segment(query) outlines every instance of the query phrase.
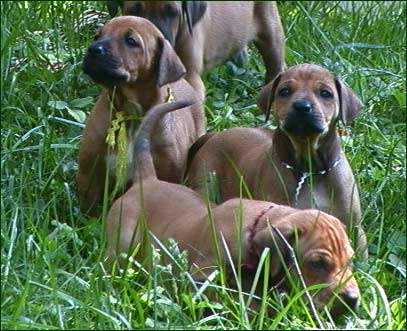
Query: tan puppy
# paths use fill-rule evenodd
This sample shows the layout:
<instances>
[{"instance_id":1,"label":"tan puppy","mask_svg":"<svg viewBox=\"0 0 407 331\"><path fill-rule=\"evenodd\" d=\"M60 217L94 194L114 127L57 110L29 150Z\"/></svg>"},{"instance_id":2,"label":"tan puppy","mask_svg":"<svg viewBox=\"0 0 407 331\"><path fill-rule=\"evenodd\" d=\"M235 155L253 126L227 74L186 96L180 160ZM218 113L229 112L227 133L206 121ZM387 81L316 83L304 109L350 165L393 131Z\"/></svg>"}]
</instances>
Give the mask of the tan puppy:
<instances>
[{"instance_id":1,"label":"tan puppy","mask_svg":"<svg viewBox=\"0 0 407 331\"><path fill-rule=\"evenodd\" d=\"M316 65L302 64L290 68L281 74L271 83L264 87L259 96L259 107L265 112L272 111L277 120L278 127L275 131L264 129L232 128L216 134L212 133L202 137L191 149L189 157L191 161L188 174L192 187L204 194L206 190L205 179L209 173L215 173L218 181L221 201L240 196L241 175L254 199L262 199L303 209L314 207L334 215L346 223L351 231L356 227L355 235L361 248L366 248L366 238L360 224L361 215L358 190L349 164L341 148L340 140L335 127L339 118L346 124L354 118L360 111L362 104L355 94L328 71Z\"/></svg>"},{"instance_id":2,"label":"tan puppy","mask_svg":"<svg viewBox=\"0 0 407 331\"><path fill-rule=\"evenodd\" d=\"M103 191L106 169L109 164L110 171L110 182L114 184L117 179L115 175L117 150L117 142L115 148L109 148L106 141L109 128L116 126L111 121L117 121L119 111L130 119L124 121L127 131L127 161L127 171L124 175L124 188L133 181L133 136L139 121L148 109L154 105L166 102L170 99L185 99L192 100L200 98L190 85L181 78L185 73L185 69L169 43L152 23L145 19L131 16L123 16L110 21L101 29L96 41L89 48L84 61L84 71L97 83L101 84L104 89L90 115L85 128L79 154L79 171L77 177L77 182L82 210L92 212ZM196 104L191 107L187 107L175 113L168 114L159 121L154 129L152 143L154 161L159 178L177 183L182 179L188 149L195 139L204 134L206 121L201 105ZM113 142L117 135L118 129L113 135Z\"/></svg>"},{"instance_id":3,"label":"tan puppy","mask_svg":"<svg viewBox=\"0 0 407 331\"><path fill-rule=\"evenodd\" d=\"M192 267L191 271L195 279L202 280L216 267L217 255L215 247L216 241L221 255L227 262L222 236L224 238L236 267L243 266L244 291L249 291L253 281L255 268L263 251L268 246L271 250L271 286L279 283L284 287L290 287L289 282L284 282L285 274L277 251L281 252L281 258L289 268L293 268L293 261L285 243L274 229L278 229L284 238L291 243L297 255L301 272L307 286L324 283L329 286L316 293L312 293L314 302L318 308L324 307L328 302L333 301L332 311L335 316L347 311L340 300L335 300L334 292L352 309L358 305L359 297L359 288L353 276L350 263L353 253L343 225L337 218L313 209L299 210L264 201L257 201L232 199L212 209L213 222L215 231L212 232L206 203L197 193L182 185L168 183L157 179L150 151L149 141L152 129L160 116L181 106L177 103L157 106L148 112L142 124L136 144L138 159L138 172L142 181L136 183L120 198L115 201L108 215L106 232L108 245L107 255L110 262L121 253L132 253L137 244L145 244L146 226L160 241L171 238L178 242L182 250L188 250L188 257ZM144 246L136 257L143 262L149 256ZM238 241L239 219L241 222L241 237ZM290 274L298 276L295 269L291 269ZM239 262L239 251L242 257Z\"/></svg>"},{"instance_id":4,"label":"tan puppy","mask_svg":"<svg viewBox=\"0 0 407 331\"><path fill-rule=\"evenodd\" d=\"M151 20L171 43L187 70L186 78L196 90L200 92L201 96L205 97L205 89L199 74L205 69L210 69L222 63L238 52L244 51L249 42L254 41L264 61L266 69L266 82L270 81L282 70L284 63L284 55L285 39L276 3L269 1L261 1L257 2L249 1L230 2L226 1L126 1L122 2L108 1L110 15L115 15L120 4L125 15L137 15Z\"/></svg>"}]
</instances>

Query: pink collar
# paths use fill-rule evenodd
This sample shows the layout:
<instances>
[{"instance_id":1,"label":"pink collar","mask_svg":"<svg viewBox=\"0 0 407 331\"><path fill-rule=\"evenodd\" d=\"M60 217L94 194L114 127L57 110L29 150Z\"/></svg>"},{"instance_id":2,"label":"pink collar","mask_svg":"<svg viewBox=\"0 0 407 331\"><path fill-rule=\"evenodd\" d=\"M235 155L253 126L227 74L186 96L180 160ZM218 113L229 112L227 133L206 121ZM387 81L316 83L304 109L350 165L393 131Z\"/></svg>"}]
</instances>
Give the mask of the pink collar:
<instances>
[{"instance_id":1,"label":"pink collar","mask_svg":"<svg viewBox=\"0 0 407 331\"><path fill-rule=\"evenodd\" d=\"M241 265L241 267L247 269L251 270L255 270L257 266L258 258L258 257L254 243L254 238L256 233L256 229L259 222L262 217L272 208L273 208L273 205L272 205L265 209L255 218L253 223L251 227L250 227L248 239L249 251L249 260L254 262L245 263Z\"/></svg>"}]
</instances>

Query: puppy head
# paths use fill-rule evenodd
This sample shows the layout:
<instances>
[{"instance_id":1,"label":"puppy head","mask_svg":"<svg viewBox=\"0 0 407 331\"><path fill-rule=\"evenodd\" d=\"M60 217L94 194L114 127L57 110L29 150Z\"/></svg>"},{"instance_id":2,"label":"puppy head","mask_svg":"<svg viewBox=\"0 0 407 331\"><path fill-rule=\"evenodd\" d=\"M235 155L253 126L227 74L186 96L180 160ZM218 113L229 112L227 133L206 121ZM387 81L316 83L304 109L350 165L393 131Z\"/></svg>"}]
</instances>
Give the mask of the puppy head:
<instances>
[{"instance_id":1,"label":"puppy head","mask_svg":"<svg viewBox=\"0 0 407 331\"><path fill-rule=\"evenodd\" d=\"M113 19L100 29L95 41L89 48L84 59L84 72L90 76L96 83L109 87L125 84L140 83L154 83L159 87L179 79L185 74L186 70L170 44L166 41L161 33L152 23L145 19L132 16L122 16Z\"/></svg>"},{"instance_id":2,"label":"puppy head","mask_svg":"<svg viewBox=\"0 0 407 331\"><path fill-rule=\"evenodd\" d=\"M352 91L325 69L319 66L311 64L302 64L291 67L279 75L270 83L261 90L258 100L259 109L268 114L272 109L275 116L281 129L285 131L290 138L314 138L327 133L329 129L333 127L339 116L345 124L352 120L359 112L362 106L361 102L358 98Z\"/></svg>"},{"instance_id":3,"label":"puppy head","mask_svg":"<svg viewBox=\"0 0 407 331\"><path fill-rule=\"evenodd\" d=\"M354 254L343 224L334 217L316 210L301 210L290 215L283 217L272 224L274 230L271 226L266 226L255 235L254 242L259 252L266 247L271 247L272 259L272 277L279 275L283 271L281 257L288 267L292 263L287 245L280 235L280 233L293 248L296 254L302 276L307 286L322 284L328 286L311 293L315 305L319 310L328 305L333 316L337 317L346 312L348 308L356 309L359 303L360 292L356 281L352 274L351 260ZM289 273L298 276L292 266Z\"/></svg>"},{"instance_id":4,"label":"puppy head","mask_svg":"<svg viewBox=\"0 0 407 331\"><path fill-rule=\"evenodd\" d=\"M199 21L206 11L206 2L200 1L125 1L123 5L123 13L126 15L134 15L146 18L152 22L163 34L168 41L174 46L178 32L184 24L188 26L189 32L192 33L193 26Z\"/></svg>"}]
</instances>

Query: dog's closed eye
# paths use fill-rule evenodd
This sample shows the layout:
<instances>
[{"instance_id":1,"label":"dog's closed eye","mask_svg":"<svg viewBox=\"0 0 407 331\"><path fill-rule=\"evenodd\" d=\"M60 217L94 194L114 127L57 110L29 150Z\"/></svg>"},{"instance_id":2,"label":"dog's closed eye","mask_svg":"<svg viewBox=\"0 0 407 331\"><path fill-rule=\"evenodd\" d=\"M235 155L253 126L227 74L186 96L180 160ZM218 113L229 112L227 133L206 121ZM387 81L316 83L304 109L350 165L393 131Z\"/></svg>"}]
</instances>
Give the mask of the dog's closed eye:
<instances>
[{"instance_id":1,"label":"dog's closed eye","mask_svg":"<svg viewBox=\"0 0 407 331\"><path fill-rule=\"evenodd\" d=\"M329 264L325 259L321 258L317 258L308 261L308 266L313 269L317 271L329 270Z\"/></svg>"}]
</instances>

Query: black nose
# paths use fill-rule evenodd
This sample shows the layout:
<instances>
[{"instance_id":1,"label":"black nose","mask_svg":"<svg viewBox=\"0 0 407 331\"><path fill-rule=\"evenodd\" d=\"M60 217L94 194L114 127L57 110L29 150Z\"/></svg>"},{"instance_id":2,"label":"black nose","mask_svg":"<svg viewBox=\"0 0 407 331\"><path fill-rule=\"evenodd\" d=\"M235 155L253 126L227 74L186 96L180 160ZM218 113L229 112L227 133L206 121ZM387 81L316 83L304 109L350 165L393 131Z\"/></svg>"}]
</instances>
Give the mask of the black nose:
<instances>
[{"instance_id":1,"label":"black nose","mask_svg":"<svg viewBox=\"0 0 407 331\"><path fill-rule=\"evenodd\" d=\"M88 49L89 54L99 56L97 55L102 55L106 53L106 47L101 43L93 43Z\"/></svg>"},{"instance_id":2,"label":"black nose","mask_svg":"<svg viewBox=\"0 0 407 331\"><path fill-rule=\"evenodd\" d=\"M357 308L359 304L359 294L355 291L350 290L342 293L340 295L344 302L353 310Z\"/></svg>"},{"instance_id":3,"label":"black nose","mask_svg":"<svg viewBox=\"0 0 407 331\"><path fill-rule=\"evenodd\" d=\"M312 110L312 105L309 101L305 100L298 100L293 103L293 108L298 111L306 113L310 113Z\"/></svg>"}]
</instances>

